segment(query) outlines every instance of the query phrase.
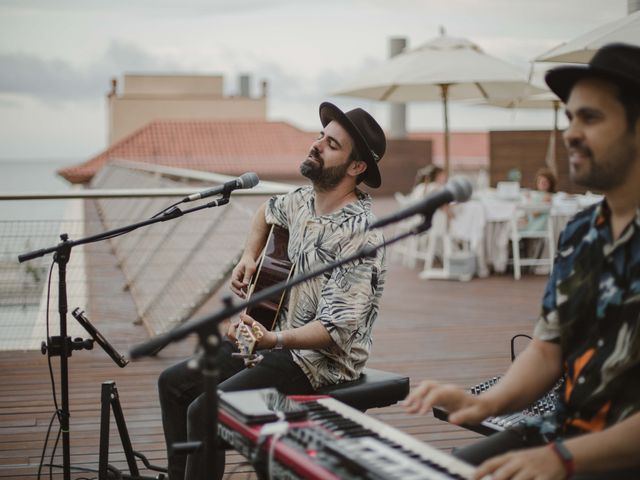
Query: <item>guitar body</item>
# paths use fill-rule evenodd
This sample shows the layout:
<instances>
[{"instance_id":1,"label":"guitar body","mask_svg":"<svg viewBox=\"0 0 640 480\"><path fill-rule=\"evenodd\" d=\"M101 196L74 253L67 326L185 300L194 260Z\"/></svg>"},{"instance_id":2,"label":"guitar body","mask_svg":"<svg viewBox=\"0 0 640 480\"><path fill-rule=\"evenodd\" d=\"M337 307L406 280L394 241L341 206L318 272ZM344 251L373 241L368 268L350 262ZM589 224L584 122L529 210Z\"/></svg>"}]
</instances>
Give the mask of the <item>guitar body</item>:
<instances>
[{"instance_id":1,"label":"guitar body","mask_svg":"<svg viewBox=\"0 0 640 480\"><path fill-rule=\"evenodd\" d=\"M277 225L273 225L258 263L258 267L248 288L250 295L281 282L289 279L293 272L293 265L288 256L288 249L289 231ZM246 313L262 325L268 330L272 330L279 315L286 292L281 292L253 306L247 308Z\"/></svg>"}]
</instances>

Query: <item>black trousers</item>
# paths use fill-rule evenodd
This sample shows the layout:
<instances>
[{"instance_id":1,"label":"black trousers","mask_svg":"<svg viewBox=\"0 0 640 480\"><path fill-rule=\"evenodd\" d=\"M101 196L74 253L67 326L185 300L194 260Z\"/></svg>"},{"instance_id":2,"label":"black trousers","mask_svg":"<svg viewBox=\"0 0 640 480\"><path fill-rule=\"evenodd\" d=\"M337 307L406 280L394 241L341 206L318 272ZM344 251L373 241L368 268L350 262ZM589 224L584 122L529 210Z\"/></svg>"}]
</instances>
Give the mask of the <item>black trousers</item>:
<instances>
[{"instance_id":1,"label":"black trousers","mask_svg":"<svg viewBox=\"0 0 640 480\"><path fill-rule=\"evenodd\" d=\"M516 450L546 445L549 441L543 437L537 429L521 424L503 431L496 433L470 445L456 449L452 452L454 456L476 466L495 456ZM574 475L571 480L640 480L640 469L624 469L597 475Z\"/></svg>"},{"instance_id":2,"label":"black trousers","mask_svg":"<svg viewBox=\"0 0 640 480\"><path fill-rule=\"evenodd\" d=\"M206 407L203 392L203 381L201 372L188 367L188 359L165 370L159 377L158 385L163 427L169 455L169 480L198 480L211 477L200 471L200 459L197 454L185 457L171 454L171 444L178 442L201 440L206 436L202 420ZM309 380L300 368L294 362L289 350L272 350L263 352L264 358L257 366L247 369L241 359L232 358L231 354L235 349L231 342L224 340L221 345L217 361L220 373L218 389L224 391L234 391L273 387L285 394L309 394L314 392ZM221 449L216 456L216 471L213 478L222 478L224 472L225 454Z\"/></svg>"}]
</instances>

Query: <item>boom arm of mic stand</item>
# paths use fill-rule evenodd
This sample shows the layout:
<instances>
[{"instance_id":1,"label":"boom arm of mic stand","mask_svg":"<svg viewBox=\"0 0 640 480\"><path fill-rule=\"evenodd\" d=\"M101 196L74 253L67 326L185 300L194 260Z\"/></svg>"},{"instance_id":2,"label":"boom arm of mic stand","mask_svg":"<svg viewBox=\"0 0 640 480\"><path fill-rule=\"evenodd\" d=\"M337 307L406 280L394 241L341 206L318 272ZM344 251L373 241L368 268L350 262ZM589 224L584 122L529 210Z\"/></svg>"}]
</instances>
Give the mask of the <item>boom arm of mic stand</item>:
<instances>
[{"instance_id":1,"label":"boom arm of mic stand","mask_svg":"<svg viewBox=\"0 0 640 480\"><path fill-rule=\"evenodd\" d=\"M62 241L56 246L37 250L18 256L19 263L41 257L50 253L54 253L54 260L58 265L59 284L58 289L58 308L60 320L60 338L62 347L59 352L60 358L61 412L60 419L62 435L63 457L63 480L70 480L71 465L70 460L69 403L68 398L69 394L68 387L68 358L71 354L70 339L67 334L67 324L66 320L67 308L66 269L71 253L72 247L79 245L92 243L114 237L135 230L140 227L172 219L198 210L228 203L229 199L228 195L211 202L183 211L175 208L161 216L152 218L144 221L74 241L69 240L66 232L60 236ZM51 355L50 349L47 354Z\"/></svg>"},{"instance_id":2,"label":"boom arm of mic stand","mask_svg":"<svg viewBox=\"0 0 640 480\"><path fill-rule=\"evenodd\" d=\"M104 232L77 240L73 241L67 239L65 244L70 248L80 245L93 243L129 232L137 229L141 227L173 219L199 210L216 206L220 206L229 203L229 197L226 196L210 202L206 204L191 208L183 211L176 207L172 208L162 216L152 218L136 223ZM41 257L49 253L53 253L59 251L60 245L52 247L33 251L17 256L20 263L36 258Z\"/></svg>"},{"instance_id":3,"label":"boom arm of mic stand","mask_svg":"<svg viewBox=\"0 0 640 480\"><path fill-rule=\"evenodd\" d=\"M164 334L155 337L143 343L134 346L130 351L130 358L135 359L145 356L153 355L169 344L182 339L190 334L202 331L209 331L212 325L216 325L251 306L259 303L294 286L314 278L352 261L374 255L379 248L385 247L412 235L421 233L429 229L431 225L431 218L426 218L424 222L378 245L362 248L353 254L328 265L302 275L295 276L286 281L281 282L252 295L250 299L236 304L230 303L223 308L211 314L179 326Z\"/></svg>"},{"instance_id":4,"label":"boom arm of mic stand","mask_svg":"<svg viewBox=\"0 0 640 480\"><path fill-rule=\"evenodd\" d=\"M303 282L332 270L337 267L361 258L373 256L378 249L396 242L409 236L427 230L430 226L430 219L426 219L423 223L414 228L376 246L362 248L352 255L321 268L280 283L254 294L249 300L234 305L229 297L225 301L225 307L213 314L200 319L178 327L163 335L154 338L144 343L134 347L130 351L130 357L134 359L156 353L170 343L177 341L192 333L197 333L204 351L204 356L199 360L205 381L204 390L205 401L208 406L204 420L206 427L203 452L200 457L202 471L211 475L216 471L214 462L217 442L217 396L216 361L215 356L220 338L218 327L219 323L237 313L272 296Z\"/></svg>"}]
</instances>

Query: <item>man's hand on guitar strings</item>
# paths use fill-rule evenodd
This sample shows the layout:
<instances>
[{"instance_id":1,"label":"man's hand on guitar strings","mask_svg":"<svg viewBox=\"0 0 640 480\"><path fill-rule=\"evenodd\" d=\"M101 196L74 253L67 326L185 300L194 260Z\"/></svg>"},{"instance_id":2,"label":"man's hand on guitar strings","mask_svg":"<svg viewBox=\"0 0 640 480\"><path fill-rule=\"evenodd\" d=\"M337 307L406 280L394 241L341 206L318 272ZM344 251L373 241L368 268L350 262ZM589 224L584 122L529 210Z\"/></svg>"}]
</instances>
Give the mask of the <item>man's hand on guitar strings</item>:
<instances>
[{"instance_id":1,"label":"man's hand on guitar strings","mask_svg":"<svg viewBox=\"0 0 640 480\"><path fill-rule=\"evenodd\" d=\"M255 260L249 257L243 255L238 263L232 272L231 281L231 286L230 288L232 292L241 298L247 298L247 289L251 279L257 269L257 265Z\"/></svg>"},{"instance_id":2,"label":"man's hand on guitar strings","mask_svg":"<svg viewBox=\"0 0 640 480\"><path fill-rule=\"evenodd\" d=\"M239 319L236 321L230 321L227 330L227 336L233 343L237 344L237 334L238 326L240 323Z\"/></svg>"},{"instance_id":3,"label":"man's hand on guitar strings","mask_svg":"<svg viewBox=\"0 0 640 480\"><path fill-rule=\"evenodd\" d=\"M250 327L253 334L256 339L256 345L257 349L269 349L274 347L276 343L276 336L274 332L269 331L261 324L248 315L241 312L240 319L242 322Z\"/></svg>"},{"instance_id":4,"label":"man's hand on guitar strings","mask_svg":"<svg viewBox=\"0 0 640 480\"><path fill-rule=\"evenodd\" d=\"M240 316L240 320L230 322L227 331L227 337L239 347L239 342L241 335L240 325L250 328L249 329L250 334L253 338L257 347L259 343L266 333L269 333L261 324L248 315L241 313Z\"/></svg>"},{"instance_id":5,"label":"man's hand on guitar strings","mask_svg":"<svg viewBox=\"0 0 640 480\"><path fill-rule=\"evenodd\" d=\"M256 352L259 338L260 340L263 336L262 332L257 326L255 321L250 324L245 323L245 321L239 321L235 323L237 328L232 336L235 340L238 352L232 352L232 357L241 358L247 368L251 368L258 364L262 360L263 356ZM245 317L250 318L249 316L244 315Z\"/></svg>"}]
</instances>

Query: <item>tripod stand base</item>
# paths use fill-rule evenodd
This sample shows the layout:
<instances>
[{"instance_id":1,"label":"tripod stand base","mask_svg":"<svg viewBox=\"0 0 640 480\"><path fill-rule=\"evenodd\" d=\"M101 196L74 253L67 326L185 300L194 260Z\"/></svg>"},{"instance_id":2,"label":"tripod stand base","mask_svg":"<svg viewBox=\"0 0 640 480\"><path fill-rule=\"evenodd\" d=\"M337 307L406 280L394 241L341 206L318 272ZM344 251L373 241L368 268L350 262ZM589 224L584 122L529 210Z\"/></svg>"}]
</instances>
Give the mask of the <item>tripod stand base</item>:
<instances>
[{"instance_id":1,"label":"tripod stand base","mask_svg":"<svg viewBox=\"0 0 640 480\"><path fill-rule=\"evenodd\" d=\"M154 477L146 476L133 476L122 472L113 466L109 466L107 480L116 480L120 479L127 480L168 480L168 478L163 472ZM90 468L71 465L69 469L79 472L98 473L97 469ZM64 469L63 465L53 464L44 464L43 466L48 468L50 467Z\"/></svg>"},{"instance_id":2,"label":"tripod stand base","mask_svg":"<svg viewBox=\"0 0 640 480\"><path fill-rule=\"evenodd\" d=\"M146 457L142 454L133 450L120 403L117 389L114 381L108 381L102 383L101 408L100 447L98 476L99 480L109 480L112 478L120 478L138 480L162 480L166 478L167 469L150 464ZM112 409L129 469L130 474L123 473L114 467L108 464L109 448L110 413ZM140 476L136 461L136 457L142 461L147 469L158 471L163 473L155 477L150 477Z\"/></svg>"}]
</instances>

